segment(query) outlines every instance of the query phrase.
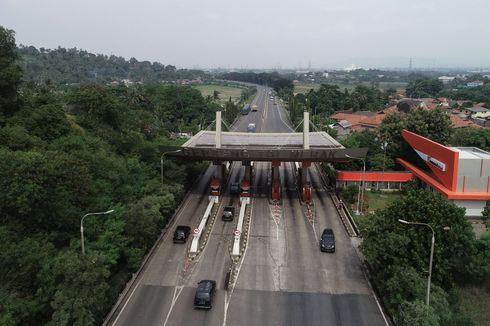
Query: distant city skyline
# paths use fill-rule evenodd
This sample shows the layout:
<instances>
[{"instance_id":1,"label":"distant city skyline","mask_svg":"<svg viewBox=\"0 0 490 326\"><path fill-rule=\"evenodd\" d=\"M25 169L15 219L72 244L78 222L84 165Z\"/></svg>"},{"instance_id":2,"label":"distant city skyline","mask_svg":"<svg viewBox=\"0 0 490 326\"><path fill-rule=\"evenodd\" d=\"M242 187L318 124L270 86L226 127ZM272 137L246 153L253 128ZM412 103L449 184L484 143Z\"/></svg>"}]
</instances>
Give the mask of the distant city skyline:
<instances>
[{"instance_id":1,"label":"distant city skyline","mask_svg":"<svg viewBox=\"0 0 490 326\"><path fill-rule=\"evenodd\" d=\"M17 44L32 45L38 48L75 47L92 52L158 62L187 68L264 69L298 69L317 68L328 69L348 67L352 64L366 68L408 68L411 57L413 69L454 68L490 68L490 44L482 38L490 28L487 14L490 10L490 2L483 0L398 0L346 0L339 2L324 0L305 0L300 3L292 0L246 1L204 0L143 0L137 3L121 0L87 0L83 2L52 0L1 0L0 25L15 31Z\"/></svg>"}]
</instances>

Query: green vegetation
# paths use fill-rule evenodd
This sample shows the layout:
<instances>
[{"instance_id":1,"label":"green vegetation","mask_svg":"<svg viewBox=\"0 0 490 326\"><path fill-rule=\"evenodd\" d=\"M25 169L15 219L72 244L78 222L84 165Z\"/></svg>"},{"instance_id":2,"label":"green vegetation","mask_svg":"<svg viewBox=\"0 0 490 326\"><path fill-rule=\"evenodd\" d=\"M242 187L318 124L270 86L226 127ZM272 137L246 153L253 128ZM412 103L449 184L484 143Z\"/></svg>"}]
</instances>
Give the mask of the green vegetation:
<instances>
[{"instance_id":1,"label":"green vegetation","mask_svg":"<svg viewBox=\"0 0 490 326\"><path fill-rule=\"evenodd\" d=\"M464 209L457 207L437 194L424 190L408 190L405 194L387 207L364 219L360 223L363 239L361 249L371 269L372 280L382 298L387 309L399 325L475 325L474 321L460 305L461 297L457 292L460 286L479 285L490 276L490 234L477 241L471 227L464 214ZM414 222L429 223L434 230L436 239L433 265L430 307L425 305L427 275L430 247L431 232L427 227L401 224L398 219ZM487 287L483 296L488 299L490 293ZM450 226L450 230L444 230L444 226Z\"/></svg>"},{"instance_id":2,"label":"green vegetation","mask_svg":"<svg viewBox=\"0 0 490 326\"><path fill-rule=\"evenodd\" d=\"M461 313L466 315L469 319L473 320L476 325L490 325L490 312L488 308L490 304L490 285L488 280L482 286L481 284L475 285L469 285L462 287L460 291L461 299L457 308Z\"/></svg>"},{"instance_id":3,"label":"green vegetation","mask_svg":"<svg viewBox=\"0 0 490 326\"><path fill-rule=\"evenodd\" d=\"M296 83L294 86L294 93L303 93L303 94L307 93L311 90L317 90L320 88L320 84L314 83Z\"/></svg>"},{"instance_id":4,"label":"green vegetation","mask_svg":"<svg viewBox=\"0 0 490 326\"><path fill-rule=\"evenodd\" d=\"M415 109L406 114L398 112L388 114L381 124L379 129L374 131L368 130L354 133L340 141L345 147L350 148L363 147L368 148L368 155L366 159L366 169L372 171L392 170L396 168L395 163L395 158L403 158L418 165L424 169L426 164L422 164L418 156L405 141L401 135L402 130L407 130L428 138L442 144L462 145L469 144L485 144L486 138L490 136L490 131L486 130L476 131L469 129L458 131L453 135L453 131L449 117L441 107L433 110ZM347 164L335 164L337 168L343 170L360 170L362 167L362 163L358 161L354 161ZM479 137L475 137L478 133Z\"/></svg>"},{"instance_id":5,"label":"green vegetation","mask_svg":"<svg viewBox=\"0 0 490 326\"><path fill-rule=\"evenodd\" d=\"M218 105L212 98L204 98L196 88L148 84L129 88L121 85L114 87L93 84L60 89L51 83L21 83L21 73L16 64L14 32L0 27L0 158L0 248L0 325L99 325L171 216L184 193L185 188L195 180L202 169L202 164L176 162L164 159L164 183L160 183L160 145L176 144L170 137L173 131L196 131L212 122ZM101 216L89 216L84 220L86 256L81 253L80 220L86 213L107 211L114 208L114 213ZM238 105L228 103L229 112L238 112Z\"/></svg>"},{"instance_id":6,"label":"green vegetation","mask_svg":"<svg viewBox=\"0 0 490 326\"><path fill-rule=\"evenodd\" d=\"M490 130L485 128L461 128L454 131L449 141L452 146L469 147L476 147L486 151L490 151Z\"/></svg>"},{"instance_id":7,"label":"green vegetation","mask_svg":"<svg viewBox=\"0 0 490 326\"><path fill-rule=\"evenodd\" d=\"M386 91L399 88L405 88L409 84L405 82L379 82L375 84L371 82L358 82L354 84L350 83L349 84L334 82L330 82L327 84L338 86L341 91L345 91L346 88L349 91L353 91L356 86L363 86L368 87L375 86L382 91ZM295 83L294 88L294 93L301 93L306 94L312 89L315 91L319 89L323 83L299 82L300 83Z\"/></svg>"},{"instance_id":8,"label":"green vegetation","mask_svg":"<svg viewBox=\"0 0 490 326\"><path fill-rule=\"evenodd\" d=\"M373 212L377 210L381 210L385 208L401 197L401 194L398 192L388 192L368 191L364 191L364 199L367 204L367 206L368 210Z\"/></svg>"},{"instance_id":9,"label":"green vegetation","mask_svg":"<svg viewBox=\"0 0 490 326\"><path fill-rule=\"evenodd\" d=\"M292 92L294 88L293 84L291 79L285 78L281 76L276 72L272 73L260 73L246 72L242 73L238 72L230 72L222 76L221 75L222 79L228 80L239 81L258 84L262 85L266 85L273 88L279 96L286 99Z\"/></svg>"},{"instance_id":10,"label":"green vegetation","mask_svg":"<svg viewBox=\"0 0 490 326\"><path fill-rule=\"evenodd\" d=\"M68 49L59 47L55 49L36 48L32 46L20 46L17 50L21 58L20 65L24 72L23 80L35 83L42 83L49 82L55 84L105 83L125 79L129 79L135 82L157 82L174 81L178 79L184 79L205 78L204 72L199 70L176 69L173 65L164 65L157 62L141 61L132 58L128 61L121 57L90 53L76 48Z\"/></svg>"},{"instance_id":11,"label":"green vegetation","mask_svg":"<svg viewBox=\"0 0 490 326\"><path fill-rule=\"evenodd\" d=\"M204 85L196 85L192 87L197 89L201 92L204 97L217 95L218 99L219 99L220 103L224 103L231 99L231 101L235 102L240 100L243 87L235 87L225 86L213 84L208 84Z\"/></svg>"},{"instance_id":12,"label":"green vegetation","mask_svg":"<svg viewBox=\"0 0 490 326\"><path fill-rule=\"evenodd\" d=\"M443 83L437 79L429 79L425 78L423 79L418 79L414 81L410 82L406 89L407 96L414 98L436 97L439 92L443 89Z\"/></svg>"},{"instance_id":13,"label":"green vegetation","mask_svg":"<svg viewBox=\"0 0 490 326\"><path fill-rule=\"evenodd\" d=\"M359 85L350 91L347 89L342 90L338 85L323 84L316 90L310 89L306 94L300 93L295 94L289 93L287 99L289 112L294 125L298 123L302 120L302 111L309 110L316 125L323 129L327 129L326 125L333 122L328 117L337 111L352 109L354 111L368 110L369 111L377 111L383 109L388 101L388 94L373 86L367 86Z\"/></svg>"}]
</instances>

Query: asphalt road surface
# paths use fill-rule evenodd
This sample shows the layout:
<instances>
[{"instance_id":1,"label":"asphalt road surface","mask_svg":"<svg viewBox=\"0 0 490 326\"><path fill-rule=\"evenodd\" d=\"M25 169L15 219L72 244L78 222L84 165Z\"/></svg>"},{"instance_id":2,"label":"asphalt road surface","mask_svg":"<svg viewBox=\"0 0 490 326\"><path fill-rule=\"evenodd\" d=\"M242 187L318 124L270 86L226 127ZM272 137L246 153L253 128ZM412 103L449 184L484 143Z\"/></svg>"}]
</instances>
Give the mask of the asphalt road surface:
<instances>
[{"instance_id":1,"label":"asphalt road surface","mask_svg":"<svg viewBox=\"0 0 490 326\"><path fill-rule=\"evenodd\" d=\"M239 205L238 198L230 197L228 187L220 202L219 211L205 248L192 263L187 258L188 245L172 244L172 232L168 232L140 277L113 320L113 325L298 325L386 325L362 271L360 262L352 244L343 227L328 194L323 189L317 170L313 166L310 171L314 202L312 215L307 215L306 206L301 204L298 197L292 163L282 163L280 170L283 199L281 205L270 205L269 199L270 162L257 162L255 166L254 183L255 196L252 201L251 225L247 247L239 266L239 273L234 287L229 291L223 290L225 275L231 261L229 253L237 218ZM237 131L245 131L249 123L256 123L256 132L292 132L286 114L278 99L275 106L268 93L269 89L259 87L257 95L252 104L258 105L258 111L240 117L233 129ZM214 169L210 167L192 190L173 225L188 225L195 229L208 204L208 185ZM193 300L197 283L201 279L216 279L218 288L211 310L198 310L193 308ZM336 238L336 253L320 253L318 239L324 227L333 228ZM223 205L235 205L237 217L231 222L223 222L220 217ZM239 180L244 175L240 162L234 162L228 180Z\"/></svg>"}]
</instances>

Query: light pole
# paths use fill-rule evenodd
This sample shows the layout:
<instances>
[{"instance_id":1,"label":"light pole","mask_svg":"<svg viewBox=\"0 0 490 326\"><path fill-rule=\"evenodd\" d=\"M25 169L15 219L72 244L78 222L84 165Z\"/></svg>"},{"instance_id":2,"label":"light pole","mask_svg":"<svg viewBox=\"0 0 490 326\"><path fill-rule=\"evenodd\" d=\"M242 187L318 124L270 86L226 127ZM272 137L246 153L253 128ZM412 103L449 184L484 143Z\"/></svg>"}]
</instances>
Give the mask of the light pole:
<instances>
[{"instance_id":1,"label":"light pole","mask_svg":"<svg viewBox=\"0 0 490 326\"><path fill-rule=\"evenodd\" d=\"M163 159L166 154L171 153L177 153L183 151L179 149L179 150L165 152L161 154L160 164L161 166L161 182L162 186L164 182L163 179Z\"/></svg>"},{"instance_id":2,"label":"light pole","mask_svg":"<svg viewBox=\"0 0 490 326\"><path fill-rule=\"evenodd\" d=\"M84 237L84 233L83 222L85 218L86 217L92 215L104 215L112 213L114 210L112 209L104 212L102 212L88 213L83 216L81 220L80 227L81 236L81 240L82 254L85 255Z\"/></svg>"},{"instance_id":3,"label":"light pole","mask_svg":"<svg viewBox=\"0 0 490 326\"><path fill-rule=\"evenodd\" d=\"M357 157L353 157L347 154L344 155L348 158L360 160L363 162L363 171L361 179L359 183L358 197L357 204L356 215L358 215L362 214L362 207L364 188L364 178L366 167L365 160L362 158Z\"/></svg>"},{"instance_id":4,"label":"light pole","mask_svg":"<svg viewBox=\"0 0 490 326\"><path fill-rule=\"evenodd\" d=\"M434 230L430 225L426 223L414 222L407 221L402 219L398 219L399 222L403 224L412 225L420 225L429 227L432 233L431 248L430 254L429 269L428 283L427 288L426 301L426 305L429 305L430 299L430 293L431 277L432 271L433 257L435 241L435 234ZM451 229L449 228L451 227L446 226L442 229L447 230Z\"/></svg>"}]
</instances>

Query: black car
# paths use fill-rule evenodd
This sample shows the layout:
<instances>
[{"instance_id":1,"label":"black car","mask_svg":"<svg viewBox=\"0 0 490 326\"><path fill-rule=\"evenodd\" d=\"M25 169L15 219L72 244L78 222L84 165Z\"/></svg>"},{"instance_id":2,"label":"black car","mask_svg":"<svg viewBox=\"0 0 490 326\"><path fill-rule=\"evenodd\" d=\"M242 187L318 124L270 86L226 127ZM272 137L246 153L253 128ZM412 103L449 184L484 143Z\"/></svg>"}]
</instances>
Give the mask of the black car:
<instances>
[{"instance_id":1,"label":"black car","mask_svg":"<svg viewBox=\"0 0 490 326\"><path fill-rule=\"evenodd\" d=\"M212 302L216 289L216 281L212 280L201 280L198 284L195 295L194 302L194 308L199 308L212 309Z\"/></svg>"},{"instance_id":2,"label":"black car","mask_svg":"<svg viewBox=\"0 0 490 326\"><path fill-rule=\"evenodd\" d=\"M235 208L231 206L225 206L223 210L222 220L225 221L232 221L234 217Z\"/></svg>"},{"instance_id":3,"label":"black car","mask_svg":"<svg viewBox=\"0 0 490 326\"><path fill-rule=\"evenodd\" d=\"M188 226L187 226L180 225L176 227L173 238L173 242L176 243L185 243L187 239L190 234L191 230L192 229Z\"/></svg>"},{"instance_id":4,"label":"black car","mask_svg":"<svg viewBox=\"0 0 490 326\"><path fill-rule=\"evenodd\" d=\"M230 189L230 194L235 195L240 194L240 184L237 182L233 182L232 184L231 182Z\"/></svg>"},{"instance_id":5,"label":"black car","mask_svg":"<svg viewBox=\"0 0 490 326\"><path fill-rule=\"evenodd\" d=\"M320 250L323 252L335 252L335 237L332 229L327 228L323 230L320 241Z\"/></svg>"}]
</instances>

